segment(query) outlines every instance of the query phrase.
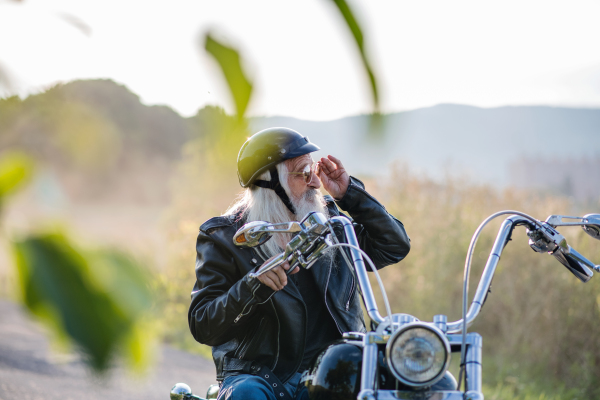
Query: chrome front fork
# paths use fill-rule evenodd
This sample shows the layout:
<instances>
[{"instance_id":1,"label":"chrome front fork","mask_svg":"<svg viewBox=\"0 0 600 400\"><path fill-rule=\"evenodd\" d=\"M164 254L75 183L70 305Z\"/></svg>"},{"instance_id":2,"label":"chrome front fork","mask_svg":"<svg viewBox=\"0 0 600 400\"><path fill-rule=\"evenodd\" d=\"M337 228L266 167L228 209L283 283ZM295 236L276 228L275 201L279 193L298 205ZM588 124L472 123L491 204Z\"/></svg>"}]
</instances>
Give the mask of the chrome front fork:
<instances>
[{"instance_id":1,"label":"chrome front fork","mask_svg":"<svg viewBox=\"0 0 600 400\"><path fill-rule=\"evenodd\" d=\"M389 337L375 332L368 332L363 339L363 358L361 374L360 390L357 400L393 400L414 399L414 392L390 390L377 390L377 381L378 345L387 343ZM482 385L482 337L477 333L467 333L466 363L466 391L443 391L432 393L432 397L423 397L447 400L483 400ZM447 335L447 338L454 353L459 353L463 335L457 334Z\"/></svg>"}]
</instances>

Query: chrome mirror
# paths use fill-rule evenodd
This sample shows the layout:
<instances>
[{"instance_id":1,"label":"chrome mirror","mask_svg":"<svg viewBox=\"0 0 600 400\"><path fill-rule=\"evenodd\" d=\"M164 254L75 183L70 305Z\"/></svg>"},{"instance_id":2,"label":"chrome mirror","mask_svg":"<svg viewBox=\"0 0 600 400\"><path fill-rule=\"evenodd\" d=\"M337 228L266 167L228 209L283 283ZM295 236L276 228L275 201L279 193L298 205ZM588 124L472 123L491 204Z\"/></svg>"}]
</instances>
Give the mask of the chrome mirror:
<instances>
[{"instance_id":1,"label":"chrome mirror","mask_svg":"<svg viewBox=\"0 0 600 400\"><path fill-rule=\"evenodd\" d=\"M236 246L247 247L255 247L263 244L271 238L273 233L294 233L302 231L302 227L297 221L273 224L263 221L254 221L244 225L244 226L237 231L233 238L233 241Z\"/></svg>"},{"instance_id":2,"label":"chrome mirror","mask_svg":"<svg viewBox=\"0 0 600 400\"><path fill-rule=\"evenodd\" d=\"M261 228L269 227L270 223L263 221L254 221L246 224L236 232L233 238L233 241L236 246L245 247L253 247L261 245L270 239L272 235L267 231Z\"/></svg>"},{"instance_id":3,"label":"chrome mirror","mask_svg":"<svg viewBox=\"0 0 600 400\"><path fill-rule=\"evenodd\" d=\"M546 222L550 225L554 227L561 226L582 226L582 229L589 235L596 239L600 240L600 214L588 214L583 217L577 217L558 215L552 215L547 218ZM570 220L576 220L574 221L565 221L565 219Z\"/></svg>"},{"instance_id":4,"label":"chrome mirror","mask_svg":"<svg viewBox=\"0 0 600 400\"><path fill-rule=\"evenodd\" d=\"M588 214L583 217L584 224L582 227L585 232L589 235L596 239L600 240L600 214Z\"/></svg>"}]
</instances>

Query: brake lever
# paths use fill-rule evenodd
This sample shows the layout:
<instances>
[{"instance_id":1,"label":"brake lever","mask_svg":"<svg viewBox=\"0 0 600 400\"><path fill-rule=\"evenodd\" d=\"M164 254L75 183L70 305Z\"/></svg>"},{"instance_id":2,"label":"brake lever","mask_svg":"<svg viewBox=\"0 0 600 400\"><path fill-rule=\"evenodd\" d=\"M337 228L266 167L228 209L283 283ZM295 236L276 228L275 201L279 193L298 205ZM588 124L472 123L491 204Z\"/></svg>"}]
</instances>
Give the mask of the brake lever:
<instances>
[{"instance_id":1,"label":"brake lever","mask_svg":"<svg viewBox=\"0 0 600 400\"><path fill-rule=\"evenodd\" d=\"M300 249L310 238L302 237L302 232L291 240L286 247L286 251L280 254L267 263L262 265L256 272L249 273L249 278L255 278L281 265L287 261L290 263L290 268L285 272L288 276L297 267L301 267L309 270L327 248L333 244L329 233L324 237L315 237L306 250L314 247L306 259Z\"/></svg>"},{"instance_id":2,"label":"brake lever","mask_svg":"<svg viewBox=\"0 0 600 400\"><path fill-rule=\"evenodd\" d=\"M556 230L554 226L567 226L571 224L564 225L561 221L564 216L550 216L547 221L541 223L539 228L526 231L529 238L529 245L535 251L541 253L545 252L552 255L572 273L583 282L589 281L593 275L592 270L600 272L600 267L591 262L579 253L568 244L565 237ZM568 218L576 218L574 217L565 217Z\"/></svg>"}]
</instances>

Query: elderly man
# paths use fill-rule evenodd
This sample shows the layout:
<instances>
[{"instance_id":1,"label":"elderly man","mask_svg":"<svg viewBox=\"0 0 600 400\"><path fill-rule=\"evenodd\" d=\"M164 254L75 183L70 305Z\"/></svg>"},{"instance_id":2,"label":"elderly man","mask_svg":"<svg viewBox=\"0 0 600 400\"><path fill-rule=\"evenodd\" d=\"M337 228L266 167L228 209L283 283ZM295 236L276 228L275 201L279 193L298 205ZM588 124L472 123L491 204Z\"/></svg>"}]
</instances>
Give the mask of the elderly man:
<instances>
[{"instance_id":1,"label":"elderly man","mask_svg":"<svg viewBox=\"0 0 600 400\"><path fill-rule=\"evenodd\" d=\"M320 149L297 132L286 128L271 128L255 133L241 148L238 158L238 173L241 185L246 188L242 196L223 216L210 219L201 226L197 241L196 279L188 316L190 329L197 341L211 346L220 384L219 399L292 399L300 396L297 389L302 373L323 347L342 336L343 332L366 331L354 276L344 265L344 259L337 249L321 259L308 270L296 268L288 277L288 263L276 268L255 279L249 279L248 273L257 269L266 261L282 251L291 236L277 235L258 248L240 248L233 245L233 235L244 223L260 220L274 223L300 220L310 211L318 211L330 217L340 215L339 207L351 215L360 246L371 258L378 268L398 262L409 253L410 242L401 222L389 214L381 204L366 192L362 182L348 175L340 160L330 155L314 163L310 154ZM323 196L319 190L321 186L331 195Z\"/></svg>"}]
</instances>

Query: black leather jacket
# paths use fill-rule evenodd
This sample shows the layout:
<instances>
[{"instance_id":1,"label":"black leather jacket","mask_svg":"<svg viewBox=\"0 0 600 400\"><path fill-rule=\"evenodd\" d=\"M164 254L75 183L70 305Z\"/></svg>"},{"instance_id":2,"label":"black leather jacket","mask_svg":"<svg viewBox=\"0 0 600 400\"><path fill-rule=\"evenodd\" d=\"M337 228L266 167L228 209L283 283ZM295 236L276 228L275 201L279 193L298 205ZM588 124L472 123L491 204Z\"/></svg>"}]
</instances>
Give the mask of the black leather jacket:
<instances>
[{"instance_id":1,"label":"black leather jacket","mask_svg":"<svg viewBox=\"0 0 600 400\"><path fill-rule=\"evenodd\" d=\"M285 383L297 370L303 357L306 335L306 309L299 291L290 279L283 290L276 292L256 279L249 280L247 275L263 262L254 249L237 247L233 243L233 235L245 222L232 217L214 217L202 225L197 240L196 281L193 291L188 317L191 333L198 342L212 346L213 357L217 370L217 381L240 371L239 366L231 360L251 360L268 367ZM400 261L409 253L410 241L401 222L389 214L381 204L365 191L362 182L352 177L346 195L336 204L352 216L360 246L372 259L378 269ZM357 293L357 282L339 254L334 266L316 264L309 270L313 273L318 289L341 333L353 331L365 331L364 319ZM332 198L327 196L330 215L341 215Z\"/></svg>"}]
</instances>

